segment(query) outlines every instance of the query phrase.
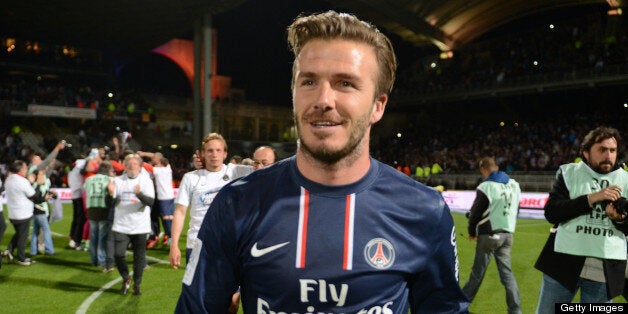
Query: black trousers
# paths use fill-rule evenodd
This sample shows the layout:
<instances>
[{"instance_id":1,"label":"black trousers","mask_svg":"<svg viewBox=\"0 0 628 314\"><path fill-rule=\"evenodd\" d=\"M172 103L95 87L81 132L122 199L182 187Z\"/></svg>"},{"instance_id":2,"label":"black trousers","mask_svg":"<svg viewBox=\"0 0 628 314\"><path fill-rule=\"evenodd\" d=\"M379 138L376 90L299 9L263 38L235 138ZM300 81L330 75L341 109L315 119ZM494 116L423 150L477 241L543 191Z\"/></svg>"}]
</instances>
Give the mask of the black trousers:
<instances>
[{"instance_id":1,"label":"black trousers","mask_svg":"<svg viewBox=\"0 0 628 314\"><path fill-rule=\"evenodd\" d=\"M84 209L83 200L82 198L72 199L73 209L73 218L71 226L70 235L71 239L75 241L76 245L80 245L82 240L83 234L83 227L86 221L85 213Z\"/></svg>"},{"instance_id":2,"label":"black trousers","mask_svg":"<svg viewBox=\"0 0 628 314\"><path fill-rule=\"evenodd\" d=\"M126 234L120 233L113 231L114 239L114 257L117 269L124 280L129 279L129 271L125 254L129 243L131 243L133 248L133 276L134 286L140 286L144 268L146 264L146 244L147 234Z\"/></svg>"},{"instance_id":3,"label":"black trousers","mask_svg":"<svg viewBox=\"0 0 628 314\"><path fill-rule=\"evenodd\" d=\"M17 256L19 261L23 261L26 259L25 250L27 240L28 236L30 223L33 218L29 218L24 220L11 220L12 225L14 226L15 232L7 248L9 252L13 253L14 249L17 248L18 255Z\"/></svg>"},{"instance_id":4,"label":"black trousers","mask_svg":"<svg viewBox=\"0 0 628 314\"><path fill-rule=\"evenodd\" d=\"M4 215L3 211L0 211L0 243L2 243L2 240L7 227L6 224Z\"/></svg>"}]
</instances>

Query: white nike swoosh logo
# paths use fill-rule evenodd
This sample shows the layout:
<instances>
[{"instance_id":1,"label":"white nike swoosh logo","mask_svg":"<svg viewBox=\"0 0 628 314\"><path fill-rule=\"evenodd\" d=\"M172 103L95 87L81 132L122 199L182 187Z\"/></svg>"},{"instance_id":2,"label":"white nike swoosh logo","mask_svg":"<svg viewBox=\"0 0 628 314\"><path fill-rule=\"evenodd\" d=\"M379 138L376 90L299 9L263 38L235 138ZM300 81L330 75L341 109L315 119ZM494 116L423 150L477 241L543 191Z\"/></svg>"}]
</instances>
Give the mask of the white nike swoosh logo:
<instances>
[{"instance_id":1,"label":"white nike swoosh logo","mask_svg":"<svg viewBox=\"0 0 628 314\"><path fill-rule=\"evenodd\" d=\"M251 255L254 257L260 257L271 252L284 246L290 243L291 242L286 242L278 244L268 247L262 249L258 249L257 246L257 242L256 242L251 249Z\"/></svg>"}]
</instances>

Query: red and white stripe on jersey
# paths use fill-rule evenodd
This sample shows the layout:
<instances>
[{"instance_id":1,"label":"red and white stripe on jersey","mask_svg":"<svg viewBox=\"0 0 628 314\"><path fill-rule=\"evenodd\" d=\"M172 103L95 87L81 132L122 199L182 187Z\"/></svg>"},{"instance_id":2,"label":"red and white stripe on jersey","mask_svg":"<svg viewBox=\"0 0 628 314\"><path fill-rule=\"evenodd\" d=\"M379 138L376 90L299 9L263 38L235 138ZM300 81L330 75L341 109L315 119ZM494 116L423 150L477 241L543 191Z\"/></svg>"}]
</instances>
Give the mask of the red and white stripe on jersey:
<instances>
[{"instance_id":1,"label":"red and white stripe on jersey","mask_svg":"<svg viewBox=\"0 0 628 314\"><path fill-rule=\"evenodd\" d=\"M350 194L346 196L345 220L344 241L343 268L345 270L352 270L353 254L353 247L354 225L355 203L355 194Z\"/></svg>"},{"instance_id":2,"label":"red and white stripe on jersey","mask_svg":"<svg viewBox=\"0 0 628 314\"><path fill-rule=\"evenodd\" d=\"M307 225L309 213L309 191L302 187L301 186L300 205L298 231L297 245L296 254L296 268L304 268L305 264L307 237Z\"/></svg>"},{"instance_id":3,"label":"red and white stripe on jersey","mask_svg":"<svg viewBox=\"0 0 628 314\"><path fill-rule=\"evenodd\" d=\"M299 216L296 255L296 268L305 268L307 245L307 234L309 210L309 200L310 194L308 190L302 187L301 188ZM353 251L354 229L355 205L355 194L350 194L346 196L345 209L345 218L343 244L343 257L342 266L344 270L351 270L353 265Z\"/></svg>"}]
</instances>

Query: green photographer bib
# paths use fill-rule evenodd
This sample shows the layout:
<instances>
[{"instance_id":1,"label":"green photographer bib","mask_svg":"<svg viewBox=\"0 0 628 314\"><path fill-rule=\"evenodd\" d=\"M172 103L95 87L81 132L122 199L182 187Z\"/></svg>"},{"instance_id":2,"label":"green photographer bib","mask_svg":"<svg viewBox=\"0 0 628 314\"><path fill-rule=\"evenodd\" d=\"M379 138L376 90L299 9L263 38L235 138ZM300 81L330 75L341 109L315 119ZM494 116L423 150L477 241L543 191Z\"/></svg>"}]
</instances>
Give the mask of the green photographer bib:
<instances>
[{"instance_id":1,"label":"green photographer bib","mask_svg":"<svg viewBox=\"0 0 628 314\"><path fill-rule=\"evenodd\" d=\"M600 203L595 203L592 212L559 224L557 231L554 251L573 255L593 257L607 259L626 260L626 239L624 234L616 228L606 214ZM573 199L583 195L597 192L611 185L616 184L623 187L622 196L625 196L628 186L628 173L622 168L606 174L600 174L592 170L583 162L564 165L560 167L566 185L570 193L570 198Z\"/></svg>"},{"instance_id":2,"label":"green photographer bib","mask_svg":"<svg viewBox=\"0 0 628 314\"><path fill-rule=\"evenodd\" d=\"M477 187L489 198L489 219L493 230L504 230L513 233L515 230L517 216L520 196L520 188L518 183L511 178L508 183L504 184L492 181L484 181Z\"/></svg>"}]
</instances>

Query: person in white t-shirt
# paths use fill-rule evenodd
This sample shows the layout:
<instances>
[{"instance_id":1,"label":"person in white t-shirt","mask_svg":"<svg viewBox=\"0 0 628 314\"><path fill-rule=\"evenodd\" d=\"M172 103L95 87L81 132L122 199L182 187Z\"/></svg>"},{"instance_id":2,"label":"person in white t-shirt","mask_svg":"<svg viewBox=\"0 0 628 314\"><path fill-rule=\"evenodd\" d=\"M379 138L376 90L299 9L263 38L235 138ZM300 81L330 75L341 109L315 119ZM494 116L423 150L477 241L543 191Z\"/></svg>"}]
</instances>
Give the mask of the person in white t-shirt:
<instances>
[{"instance_id":1,"label":"person in white t-shirt","mask_svg":"<svg viewBox=\"0 0 628 314\"><path fill-rule=\"evenodd\" d=\"M198 232L204 217L212 201L220 189L229 182L240 177L247 175L253 171L252 166L237 165L231 164L227 165L223 163L227 157L227 144L224 138L218 133L210 133L202 140L202 150L197 154L203 164L204 168L186 173L182 178L175 204L175 211L172 226L172 238L170 250L170 264L175 269L180 266L181 258L181 252L179 248L179 241L188 207L190 207L190 217L186 245L186 264L189 263L190 254Z\"/></svg>"},{"instance_id":2,"label":"person in white t-shirt","mask_svg":"<svg viewBox=\"0 0 628 314\"><path fill-rule=\"evenodd\" d=\"M136 154L129 154L124 158L125 173L115 178L115 180L109 183L108 189L109 193L114 199L115 204L114 217L112 228L114 239L114 257L117 268L123 279L121 293L126 295L130 287L131 281L125 255L130 242L133 247L133 267L134 295L141 295L140 288L143 271L146 264L146 237L151 232L150 221L150 207L154 201L155 195L154 184L148 175L141 174L142 168L142 158Z\"/></svg>"},{"instance_id":3,"label":"person in white t-shirt","mask_svg":"<svg viewBox=\"0 0 628 314\"><path fill-rule=\"evenodd\" d=\"M26 178L28 167L25 161L17 160L10 165L10 173L5 182L5 189L9 218L15 229L15 233L10 242L4 254L10 262L13 262L13 252L17 247L17 264L25 266L30 266L36 262L26 257L25 249L28 235L30 222L33 216L34 204L43 202L48 200L51 196L50 194L42 195L39 189L35 190L32 186L32 182Z\"/></svg>"},{"instance_id":4,"label":"person in white t-shirt","mask_svg":"<svg viewBox=\"0 0 628 314\"><path fill-rule=\"evenodd\" d=\"M155 153L138 151L137 154L143 157L150 158L153 166L153 174L155 185L155 190L157 199L151 211L152 233L147 243L147 248L152 248L159 241L159 222L158 218L161 217L162 223L164 229L163 246L170 245L172 222L175 208L174 203L174 194L172 169L167 158L164 157L162 153L157 152Z\"/></svg>"}]
</instances>

